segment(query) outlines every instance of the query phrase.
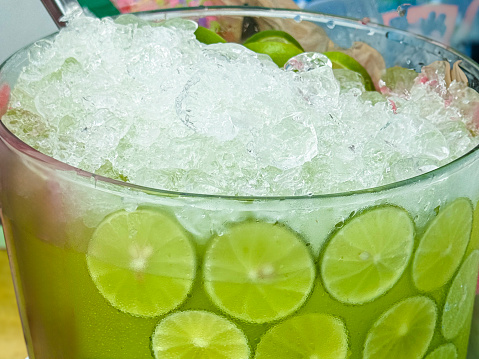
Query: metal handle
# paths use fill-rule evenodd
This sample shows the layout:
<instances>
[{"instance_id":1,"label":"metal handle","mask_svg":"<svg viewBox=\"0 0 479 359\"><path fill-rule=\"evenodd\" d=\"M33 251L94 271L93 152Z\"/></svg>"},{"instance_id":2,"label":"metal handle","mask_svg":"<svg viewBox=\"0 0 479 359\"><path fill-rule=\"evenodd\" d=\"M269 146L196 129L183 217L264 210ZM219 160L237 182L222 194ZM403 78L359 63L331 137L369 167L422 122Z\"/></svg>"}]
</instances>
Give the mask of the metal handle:
<instances>
[{"instance_id":1,"label":"metal handle","mask_svg":"<svg viewBox=\"0 0 479 359\"><path fill-rule=\"evenodd\" d=\"M65 26L65 25L60 19L65 15L75 9L81 8L77 0L41 0L44 6L48 12L55 23L59 28Z\"/></svg>"}]
</instances>

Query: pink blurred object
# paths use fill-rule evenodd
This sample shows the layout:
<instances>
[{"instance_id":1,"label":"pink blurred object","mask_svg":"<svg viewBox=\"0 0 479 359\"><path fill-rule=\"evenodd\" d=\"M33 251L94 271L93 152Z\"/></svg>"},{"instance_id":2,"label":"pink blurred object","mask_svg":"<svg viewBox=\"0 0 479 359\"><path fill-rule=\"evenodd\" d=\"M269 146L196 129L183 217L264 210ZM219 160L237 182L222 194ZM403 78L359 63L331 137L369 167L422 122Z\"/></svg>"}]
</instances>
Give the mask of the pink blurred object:
<instances>
[{"instance_id":1,"label":"pink blurred object","mask_svg":"<svg viewBox=\"0 0 479 359\"><path fill-rule=\"evenodd\" d=\"M1 117L7 112L9 99L10 93L10 88L7 84L3 84L0 88L0 117Z\"/></svg>"},{"instance_id":2,"label":"pink blurred object","mask_svg":"<svg viewBox=\"0 0 479 359\"><path fill-rule=\"evenodd\" d=\"M425 5L408 7L407 14L405 15L409 24L407 30L418 34L425 35L420 26L420 20L428 19L431 13L441 14L445 17L444 21L445 29L444 34L434 30L431 34L427 34L427 36L443 43L449 44L456 26L456 23L458 15L458 9L457 5L439 4L427 4ZM390 22L397 17L403 16L395 10L381 14L385 25L394 25Z\"/></svg>"}]
</instances>

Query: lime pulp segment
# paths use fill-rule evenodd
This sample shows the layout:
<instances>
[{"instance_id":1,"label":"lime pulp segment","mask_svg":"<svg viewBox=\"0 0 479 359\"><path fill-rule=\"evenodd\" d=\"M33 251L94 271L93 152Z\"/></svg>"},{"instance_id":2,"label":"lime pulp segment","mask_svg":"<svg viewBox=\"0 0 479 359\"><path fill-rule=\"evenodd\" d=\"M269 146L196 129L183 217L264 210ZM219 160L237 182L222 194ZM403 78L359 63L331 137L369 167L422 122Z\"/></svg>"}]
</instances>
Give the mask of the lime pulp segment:
<instances>
[{"instance_id":1,"label":"lime pulp segment","mask_svg":"<svg viewBox=\"0 0 479 359\"><path fill-rule=\"evenodd\" d=\"M102 295L118 310L137 316L153 317L165 314L180 305L186 298L192 286L195 275L196 261L194 249L188 237L178 223L167 215L156 210L146 209L139 209L132 212L121 210L106 217L95 230L89 243L87 257L87 265L93 281Z\"/></svg>"},{"instance_id":2,"label":"lime pulp segment","mask_svg":"<svg viewBox=\"0 0 479 359\"><path fill-rule=\"evenodd\" d=\"M204 311L184 311L171 314L163 319L156 328L152 336L152 349L156 359L246 359L250 358L250 349L246 338L242 331L227 319L212 313Z\"/></svg>"},{"instance_id":3,"label":"lime pulp segment","mask_svg":"<svg viewBox=\"0 0 479 359\"><path fill-rule=\"evenodd\" d=\"M479 268L479 250L475 250L466 258L453 281L448 293L444 307L442 318L442 332L445 338L450 340L456 337L470 319L474 303L474 295L476 288L478 268Z\"/></svg>"},{"instance_id":4,"label":"lime pulp segment","mask_svg":"<svg viewBox=\"0 0 479 359\"><path fill-rule=\"evenodd\" d=\"M261 323L277 320L295 312L305 301L312 289L315 276L315 266L310 252L305 244L295 233L281 225L251 221L232 226L223 235L219 235L213 238L206 252L204 263L204 274L205 288L214 304L229 315L248 322Z\"/></svg>"},{"instance_id":5,"label":"lime pulp segment","mask_svg":"<svg viewBox=\"0 0 479 359\"><path fill-rule=\"evenodd\" d=\"M425 357L425 359L457 359L458 353L457 354L457 349L454 344L450 343L442 345L441 345L432 352Z\"/></svg>"},{"instance_id":6,"label":"lime pulp segment","mask_svg":"<svg viewBox=\"0 0 479 359\"><path fill-rule=\"evenodd\" d=\"M459 198L447 205L430 223L421 239L418 247L416 251L413 263L413 279L415 284L418 289L425 292L434 290L439 288L449 281L458 267L462 259L469 241L471 233L473 212L471 202L465 198Z\"/></svg>"},{"instance_id":7,"label":"lime pulp segment","mask_svg":"<svg viewBox=\"0 0 479 359\"><path fill-rule=\"evenodd\" d=\"M323 254L321 266L321 275L326 289L333 297L342 302L353 304L362 304L373 300L387 292L400 278L408 264L413 249L414 225L408 213L399 207L386 205L366 210L353 217L337 232L332 236Z\"/></svg>"},{"instance_id":8,"label":"lime pulp segment","mask_svg":"<svg viewBox=\"0 0 479 359\"><path fill-rule=\"evenodd\" d=\"M364 359L419 359L423 357L427 350L434 333L437 316L437 311L435 303L427 297L422 296L408 298L396 304L381 316L376 322L370 330L367 336L364 349Z\"/></svg>"},{"instance_id":9,"label":"lime pulp segment","mask_svg":"<svg viewBox=\"0 0 479 359\"><path fill-rule=\"evenodd\" d=\"M273 327L264 334L259 343L256 349L255 359L300 359L307 358L336 359L346 359L348 355L348 335L344 323L338 318L325 314L314 313L297 316L289 319Z\"/></svg>"}]
</instances>

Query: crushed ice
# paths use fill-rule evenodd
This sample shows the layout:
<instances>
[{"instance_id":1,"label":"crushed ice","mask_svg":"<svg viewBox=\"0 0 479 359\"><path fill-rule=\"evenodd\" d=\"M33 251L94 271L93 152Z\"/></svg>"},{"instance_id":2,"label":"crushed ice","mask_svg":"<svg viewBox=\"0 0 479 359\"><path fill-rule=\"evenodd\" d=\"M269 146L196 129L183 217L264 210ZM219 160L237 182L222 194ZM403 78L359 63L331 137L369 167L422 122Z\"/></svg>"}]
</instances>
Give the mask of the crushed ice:
<instances>
[{"instance_id":1,"label":"crushed ice","mask_svg":"<svg viewBox=\"0 0 479 359\"><path fill-rule=\"evenodd\" d=\"M284 70L279 68L265 55L257 54L237 44L201 45L194 36L195 23L177 19L153 25L128 15L116 20L73 17L69 25L56 37L38 42L29 51L31 65L23 71L12 94L11 108L3 120L11 130L28 143L49 155L85 170L142 185L186 192L237 195L308 195L372 187L423 173L441 166L478 145L478 138L471 135L464 116L470 103L479 100L476 92L453 91L455 98L444 105L444 91L417 80L407 97L390 95L389 100L378 93L366 93L356 73L332 70L330 61L321 54L305 53L289 61Z\"/></svg>"}]
</instances>

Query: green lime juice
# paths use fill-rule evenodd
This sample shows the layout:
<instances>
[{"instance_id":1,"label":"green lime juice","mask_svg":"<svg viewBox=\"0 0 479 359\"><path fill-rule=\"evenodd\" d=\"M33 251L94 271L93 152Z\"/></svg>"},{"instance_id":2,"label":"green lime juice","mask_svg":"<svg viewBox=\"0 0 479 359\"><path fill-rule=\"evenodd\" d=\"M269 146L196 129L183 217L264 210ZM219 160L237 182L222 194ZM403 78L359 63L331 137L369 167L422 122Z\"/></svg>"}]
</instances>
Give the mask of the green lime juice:
<instances>
[{"instance_id":1,"label":"green lime juice","mask_svg":"<svg viewBox=\"0 0 479 359\"><path fill-rule=\"evenodd\" d=\"M71 236L61 242L37 233L39 228L12 219L4 212L3 217L8 248L14 259L14 271L31 358L193 358L465 358L466 354L479 260L478 207L465 197L458 197L435 209L422 226L417 226L410 213L399 205L387 204L364 207L327 229L319 230L321 216L317 217L315 230L291 229L292 217L279 222L266 219L264 213L249 211L218 228L210 227L210 238L192 235L175 217L175 209L159 205L140 205L134 210L116 210L102 218L95 228L66 222L64 234ZM308 236L314 231L328 233L320 245Z\"/></svg>"}]
</instances>

